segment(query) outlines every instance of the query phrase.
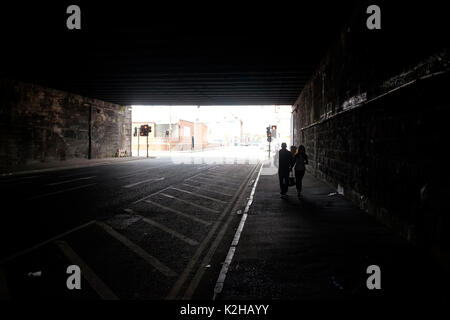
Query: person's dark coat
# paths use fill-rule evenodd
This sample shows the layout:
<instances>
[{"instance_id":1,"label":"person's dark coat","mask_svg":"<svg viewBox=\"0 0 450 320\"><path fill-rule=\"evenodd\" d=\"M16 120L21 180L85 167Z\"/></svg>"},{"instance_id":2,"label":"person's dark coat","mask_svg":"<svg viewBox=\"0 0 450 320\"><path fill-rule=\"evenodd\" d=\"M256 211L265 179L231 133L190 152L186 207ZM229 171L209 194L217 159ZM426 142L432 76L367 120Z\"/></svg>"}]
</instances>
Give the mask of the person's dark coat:
<instances>
[{"instance_id":1,"label":"person's dark coat","mask_svg":"<svg viewBox=\"0 0 450 320\"><path fill-rule=\"evenodd\" d=\"M295 169L295 171L304 171L306 170L305 165L308 164L308 158L306 154L302 153L297 153L293 158L293 166Z\"/></svg>"},{"instance_id":2,"label":"person's dark coat","mask_svg":"<svg viewBox=\"0 0 450 320\"><path fill-rule=\"evenodd\" d=\"M291 153L291 152L286 149L281 149L279 152L279 161L278 172L280 176L289 176L289 173L292 166L293 161L293 157Z\"/></svg>"}]
</instances>

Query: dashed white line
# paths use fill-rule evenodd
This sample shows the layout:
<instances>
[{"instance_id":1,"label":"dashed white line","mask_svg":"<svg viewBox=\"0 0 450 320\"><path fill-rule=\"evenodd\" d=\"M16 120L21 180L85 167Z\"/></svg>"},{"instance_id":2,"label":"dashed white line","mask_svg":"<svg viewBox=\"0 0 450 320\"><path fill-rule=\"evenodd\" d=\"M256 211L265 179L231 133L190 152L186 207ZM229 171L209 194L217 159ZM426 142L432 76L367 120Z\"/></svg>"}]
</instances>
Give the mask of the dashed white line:
<instances>
[{"instance_id":1,"label":"dashed white line","mask_svg":"<svg viewBox=\"0 0 450 320\"><path fill-rule=\"evenodd\" d=\"M58 177L63 178L67 178L76 176L80 176L83 175L96 173L98 171L94 171L90 172L81 172L68 174L60 176Z\"/></svg>"},{"instance_id":2,"label":"dashed white line","mask_svg":"<svg viewBox=\"0 0 450 320\"><path fill-rule=\"evenodd\" d=\"M56 241L55 243L68 259L74 264L80 267L82 276L86 279L92 289L97 292L100 297L105 300L118 300L118 298L112 291L95 273L73 249L64 241Z\"/></svg>"},{"instance_id":3,"label":"dashed white line","mask_svg":"<svg viewBox=\"0 0 450 320\"><path fill-rule=\"evenodd\" d=\"M160 181L166 179L163 177L159 177L161 178L152 178L148 179L138 182L130 184L123 186L123 188L129 188L134 187L138 185L152 181Z\"/></svg>"},{"instance_id":4,"label":"dashed white line","mask_svg":"<svg viewBox=\"0 0 450 320\"><path fill-rule=\"evenodd\" d=\"M3 182L8 183L12 183L23 180L34 179L40 177L42 177L42 175L34 175L36 176L31 176L21 177L13 179L1 181L3 184Z\"/></svg>"},{"instance_id":5,"label":"dashed white line","mask_svg":"<svg viewBox=\"0 0 450 320\"><path fill-rule=\"evenodd\" d=\"M62 193L80 189L89 187L98 184L96 183L90 183L92 184L83 185L67 189L57 191L40 195L35 196L27 199L29 201L35 200L41 198L50 196Z\"/></svg>"},{"instance_id":6,"label":"dashed white line","mask_svg":"<svg viewBox=\"0 0 450 320\"><path fill-rule=\"evenodd\" d=\"M173 166L173 164L169 164L171 165L163 165L152 167L147 168L132 172L132 173L117 177L117 179L121 179L126 178L133 176L138 175L144 172L151 171L149 170L157 169L165 167Z\"/></svg>"},{"instance_id":7,"label":"dashed white line","mask_svg":"<svg viewBox=\"0 0 450 320\"><path fill-rule=\"evenodd\" d=\"M64 184L76 181L85 180L91 179L97 177L95 176L91 176L87 177L84 177L68 180L57 182L47 184L47 186L53 186L57 185Z\"/></svg>"}]
</instances>

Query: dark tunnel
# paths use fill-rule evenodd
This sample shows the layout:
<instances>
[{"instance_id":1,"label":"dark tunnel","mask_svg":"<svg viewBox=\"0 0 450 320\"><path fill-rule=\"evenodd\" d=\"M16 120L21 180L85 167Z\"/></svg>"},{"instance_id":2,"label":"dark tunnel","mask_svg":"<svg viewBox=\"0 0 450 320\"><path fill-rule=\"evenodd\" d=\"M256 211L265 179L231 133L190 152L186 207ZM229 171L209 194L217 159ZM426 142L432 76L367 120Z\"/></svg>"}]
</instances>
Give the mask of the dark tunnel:
<instances>
[{"instance_id":1,"label":"dark tunnel","mask_svg":"<svg viewBox=\"0 0 450 320\"><path fill-rule=\"evenodd\" d=\"M5 2L0 9L1 56L0 63L0 186L3 200L0 247L0 299L170 300L174 317L193 315L224 318L228 315L255 315L277 317L283 305L269 301L337 301L390 302L398 300L448 302L449 268L449 164L447 120L450 116L448 97L450 59L447 11L442 3L425 2L359 1L260 3L231 2L166 4L127 2L60 1L56 2Z\"/></svg>"}]
</instances>

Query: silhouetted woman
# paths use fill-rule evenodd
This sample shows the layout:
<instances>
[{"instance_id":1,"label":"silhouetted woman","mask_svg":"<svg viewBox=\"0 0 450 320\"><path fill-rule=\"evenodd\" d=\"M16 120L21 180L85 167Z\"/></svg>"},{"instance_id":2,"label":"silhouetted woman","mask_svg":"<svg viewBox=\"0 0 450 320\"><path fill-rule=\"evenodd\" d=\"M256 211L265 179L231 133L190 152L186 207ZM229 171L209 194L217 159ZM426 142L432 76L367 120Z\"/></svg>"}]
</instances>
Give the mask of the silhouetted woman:
<instances>
[{"instance_id":1,"label":"silhouetted woman","mask_svg":"<svg viewBox=\"0 0 450 320\"><path fill-rule=\"evenodd\" d=\"M290 148L290 151L293 156L294 156L297 150L296 146L294 145L293 144Z\"/></svg>"},{"instance_id":2,"label":"silhouetted woman","mask_svg":"<svg viewBox=\"0 0 450 320\"><path fill-rule=\"evenodd\" d=\"M302 180L304 176L305 172L305 165L308 164L308 158L306 154L305 147L302 145L300 145L297 150L294 157L294 161L295 177L297 193L299 198L301 197L302 185Z\"/></svg>"}]
</instances>

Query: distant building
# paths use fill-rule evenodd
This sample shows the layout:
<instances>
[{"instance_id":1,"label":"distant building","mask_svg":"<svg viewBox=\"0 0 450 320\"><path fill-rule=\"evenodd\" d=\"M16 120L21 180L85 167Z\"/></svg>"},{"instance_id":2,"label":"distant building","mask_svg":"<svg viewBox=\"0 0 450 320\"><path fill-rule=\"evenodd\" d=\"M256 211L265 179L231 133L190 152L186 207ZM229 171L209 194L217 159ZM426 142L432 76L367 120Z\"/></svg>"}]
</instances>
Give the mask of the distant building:
<instances>
[{"instance_id":1,"label":"distant building","mask_svg":"<svg viewBox=\"0 0 450 320\"><path fill-rule=\"evenodd\" d=\"M180 120L173 124L167 123L141 122L132 122L132 156L146 156L146 149L147 137L143 136L139 136L139 129L141 125L148 124L152 130L148 137L149 151L196 151L203 150L209 147L208 140L208 127L203 123L195 123L184 120Z\"/></svg>"},{"instance_id":2,"label":"distant building","mask_svg":"<svg viewBox=\"0 0 450 320\"><path fill-rule=\"evenodd\" d=\"M226 147L231 146L235 146L240 145L243 139L243 121L235 117L230 117L219 121L209 122L209 129L208 136L209 142L218 145Z\"/></svg>"}]
</instances>

